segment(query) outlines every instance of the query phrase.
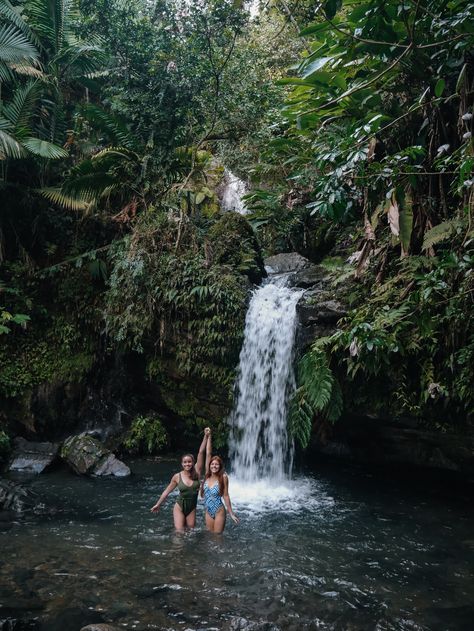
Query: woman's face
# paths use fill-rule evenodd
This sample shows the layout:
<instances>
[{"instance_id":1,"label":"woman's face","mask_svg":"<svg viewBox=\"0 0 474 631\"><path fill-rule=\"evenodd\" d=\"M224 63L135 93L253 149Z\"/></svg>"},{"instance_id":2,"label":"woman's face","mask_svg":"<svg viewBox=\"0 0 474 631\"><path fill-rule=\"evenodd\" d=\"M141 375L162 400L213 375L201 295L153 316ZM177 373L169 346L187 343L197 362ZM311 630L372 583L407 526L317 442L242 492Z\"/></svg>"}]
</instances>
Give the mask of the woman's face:
<instances>
[{"instance_id":1,"label":"woman's face","mask_svg":"<svg viewBox=\"0 0 474 631\"><path fill-rule=\"evenodd\" d=\"M182 464L183 470L187 471L191 471L193 467L194 463L193 459L191 457L187 456L185 456L182 460Z\"/></svg>"},{"instance_id":2,"label":"woman's face","mask_svg":"<svg viewBox=\"0 0 474 631\"><path fill-rule=\"evenodd\" d=\"M212 460L209 465L211 473L216 474L220 471L221 467L220 462L217 460Z\"/></svg>"}]
</instances>

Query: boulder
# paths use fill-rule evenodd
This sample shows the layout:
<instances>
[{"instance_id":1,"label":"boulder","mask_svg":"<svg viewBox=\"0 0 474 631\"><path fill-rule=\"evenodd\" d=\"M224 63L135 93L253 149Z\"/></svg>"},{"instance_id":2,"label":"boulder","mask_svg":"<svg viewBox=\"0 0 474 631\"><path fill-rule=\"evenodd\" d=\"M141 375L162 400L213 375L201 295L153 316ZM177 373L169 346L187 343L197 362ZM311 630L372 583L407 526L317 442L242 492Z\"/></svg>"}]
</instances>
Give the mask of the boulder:
<instances>
[{"instance_id":1,"label":"boulder","mask_svg":"<svg viewBox=\"0 0 474 631\"><path fill-rule=\"evenodd\" d=\"M310 261L296 252L289 253L283 253L272 256L265 259L264 262L267 273L272 274L295 272L303 269L312 265Z\"/></svg>"},{"instance_id":2,"label":"boulder","mask_svg":"<svg viewBox=\"0 0 474 631\"><path fill-rule=\"evenodd\" d=\"M303 299L297 306L298 315L300 323L304 326L315 324L334 324L348 313L345 308L338 300L324 300L320 302L313 302L309 303L307 300Z\"/></svg>"},{"instance_id":3,"label":"boulder","mask_svg":"<svg viewBox=\"0 0 474 631\"><path fill-rule=\"evenodd\" d=\"M9 466L9 470L36 474L40 473L53 464L58 455L59 445L54 443L46 442L34 442L28 441L22 438L15 438L15 446L12 458Z\"/></svg>"},{"instance_id":4,"label":"boulder","mask_svg":"<svg viewBox=\"0 0 474 631\"><path fill-rule=\"evenodd\" d=\"M35 509L39 503L35 494L28 489L17 483L10 480L0 479L0 511L7 511L17 513L21 513L26 511Z\"/></svg>"},{"instance_id":5,"label":"boulder","mask_svg":"<svg viewBox=\"0 0 474 631\"><path fill-rule=\"evenodd\" d=\"M129 467L119 460L94 437L87 434L79 434L81 435L72 436L65 440L61 449L61 456L66 462L76 473L99 476L107 476L124 477L130 475L130 471Z\"/></svg>"},{"instance_id":6,"label":"boulder","mask_svg":"<svg viewBox=\"0 0 474 631\"><path fill-rule=\"evenodd\" d=\"M311 264L310 265L294 273L290 280L290 286L305 288L316 287L322 287L328 281L328 272L323 267Z\"/></svg>"}]
</instances>

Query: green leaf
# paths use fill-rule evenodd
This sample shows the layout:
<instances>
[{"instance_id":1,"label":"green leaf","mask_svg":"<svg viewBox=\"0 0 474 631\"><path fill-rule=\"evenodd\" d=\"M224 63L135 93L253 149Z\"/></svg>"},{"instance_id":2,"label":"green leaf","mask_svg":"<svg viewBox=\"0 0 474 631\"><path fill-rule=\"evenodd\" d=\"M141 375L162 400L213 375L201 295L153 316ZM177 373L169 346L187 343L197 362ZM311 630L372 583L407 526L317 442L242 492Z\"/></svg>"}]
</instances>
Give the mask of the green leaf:
<instances>
[{"instance_id":1,"label":"green leaf","mask_svg":"<svg viewBox=\"0 0 474 631\"><path fill-rule=\"evenodd\" d=\"M437 82L435 86L435 96L437 97L441 97L444 91L446 83L445 80L441 78Z\"/></svg>"},{"instance_id":2,"label":"green leaf","mask_svg":"<svg viewBox=\"0 0 474 631\"><path fill-rule=\"evenodd\" d=\"M404 253L408 253L410 244L413 226L413 212L412 208L410 204L405 203L402 209L399 214L399 236L402 247Z\"/></svg>"},{"instance_id":3,"label":"green leaf","mask_svg":"<svg viewBox=\"0 0 474 631\"><path fill-rule=\"evenodd\" d=\"M65 149L47 141L37 138L30 137L23 140L22 145L35 155L48 159L54 159L65 158L69 156L68 152Z\"/></svg>"},{"instance_id":4,"label":"green leaf","mask_svg":"<svg viewBox=\"0 0 474 631\"><path fill-rule=\"evenodd\" d=\"M342 0L327 0L324 6L324 10L326 15L328 19L330 19L334 18L337 12L342 6Z\"/></svg>"}]
</instances>

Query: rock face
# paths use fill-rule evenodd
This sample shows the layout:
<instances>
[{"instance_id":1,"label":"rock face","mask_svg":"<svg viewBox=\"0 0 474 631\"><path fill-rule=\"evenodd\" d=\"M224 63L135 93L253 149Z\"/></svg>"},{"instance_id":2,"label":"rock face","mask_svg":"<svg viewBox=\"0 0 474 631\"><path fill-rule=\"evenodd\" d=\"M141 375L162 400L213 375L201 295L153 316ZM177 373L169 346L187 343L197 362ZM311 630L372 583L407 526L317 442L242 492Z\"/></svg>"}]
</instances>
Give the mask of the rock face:
<instances>
[{"instance_id":1,"label":"rock face","mask_svg":"<svg viewBox=\"0 0 474 631\"><path fill-rule=\"evenodd\" d=\"M53 464L58 455L59 445L54 443L46 442L34 442L28 441L22 438L15 438L15 447L9 467L10 471L16 471L36 474L40 473Z\"/></svg>"},{"instance_id":2,"label":"rock face","mask_svg":"<svg viewBox=\"0 0 474 631\"><path fill-rule=\"evenodd\" d=\"M470 479L474 479L474 436L443 433L428 431L422 427L413 419L401 419L395 420L367 417L352 417L348 415L341 419L322 436L313 439L310 450L332 457L338 457L368 464L385 465L407 464L423 468L457 472Z\"/></svg>"},{"instance_id":3,"label":"rock face","mask_svg":"<svg viewBox=\"0 0 474 631\"><path fill-rule=\"evenodd\" d=\"M21 485L10 480L0 479L0 511L11 511L15 513L21 513L26 511L35 509L38 504L38 499L33 493Z\"/></svg>"},{"instance_id":4,"label":"rock face","mask_svg":"<svg viewBox=\"0 0 474 631\"><path fill-rule=\"evenodd\" d=\"M69 437L63 444L61 451L61 456L76 473L99 476L107 476L124 477L130 475L130 471L129 467L115 457L115 455L103 446L98 440L87 434L82 434Z\"/></svg>"}]
</instances>

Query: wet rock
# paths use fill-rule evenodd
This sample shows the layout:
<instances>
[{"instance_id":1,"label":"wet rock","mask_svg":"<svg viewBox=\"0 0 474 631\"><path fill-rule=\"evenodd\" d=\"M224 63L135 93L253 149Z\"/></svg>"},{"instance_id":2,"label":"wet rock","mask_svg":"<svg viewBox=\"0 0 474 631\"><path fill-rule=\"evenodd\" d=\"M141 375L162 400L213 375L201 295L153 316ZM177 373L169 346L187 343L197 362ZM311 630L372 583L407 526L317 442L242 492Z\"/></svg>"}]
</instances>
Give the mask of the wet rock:
<instances>
[{"instance_id":1,"label":"wet rock","mask_svg":"<svg viewBox=\"0 0 474 631\"><path fill-rule=\"evenodd\" d=\"M25 620L13 618L9 618L3 619L0 616L0 631L37 631L41 628L39 622L33 619L31 620Z\"/></svg>"},{"instance_id":2,"label":"wet rock","mask_svg":"<svg viewBox=\"0 0 474 631\"><path fill-rule=\"evenodd\" d=\"M81 628L80 631L121 631L119 627L104 623L100 623L96 624L90 624L86 626Z\"/></svg>"},{"instance_id":3,"label":"wet rock","mask_svg":"<svg viewBox=\"0 0 474 631\"><path fill-rule=\"evenodd\" d=\"M21 513L26 511L35 509L39 504L37 496L30 490L15 482L9 480L1 479L0 482L0 511L12 511L15 513Z\"/></svg>"},{"instance_id":4,"label":"wet rock","mask_svg":"<svg viewBox=\"0 0 474 631\"><path fill-rule=\"evenodd\" d=\"M474 436L470 434L439 433L427 430L423 423L413 419L391 419L375 416L353 416L347 414L320 436L313 439L310 449L327 456L352 460L358 462L374 464L407 465L464 474L471 480L474 475Z\"/></svg>"},{"instance_id":5,"label":"wet rock","mask_svg":"<svg viewBox=\"0 0 474 631\"><path fill-rule=\"evenodd\" d=\"M270 622L264 621L251 621L247 619L240 617L234 617L231 621L229 626L227 627L228 631L280 631L280 627L277 626Z\"/></svg>"},{"instance_id":6,"label":"wet rock","mask_svg":"<svg viewBox=\"0 0 474 631\"><path fill-rule=\"evenodd\" d=\"M72 607L61 611L56 618L48 620L44 627L49 631L75 631L84 628L91 631L94 627L96 631L117 631L115 627L106 628L111 625L106 625L101 628L101 624L103 620L103 615L97 612L77 607Z\"/></svg>"},{"instance_id":7,"label":"wet rock","mask_svg":"<svg viewBox=\"0 0 474 631\"><path fill-rule=\"evenodd\" d=\"M324 285L328 278L328 274L326 270L320 266L309 264L311 265L295 273L290 280L290 285L295 287L308 288L316 286L320 287Z\"/></svg>"},{"instance_id":8,"label":"wet rock","mask_svg":"<svg viewBox=\"0 0 474 631\"><path fill-rule=\"evenodd\" d=\"M290 253L283 253L272 256L264 260L264 263L268 273L276 273L274 274L292 272L300 270L313 265L310 261L296 252Z\"/></svg>"},{"instance_id":9,"label":"wet rock","mask_svg":"<svg viewBox=\"0 0 474 631\"><path fill-rule=\"evenodd\" d=\"M54 443L46 442L34 442L28 441L22 438L17 438L15 441L15 446L12 458L9 466L9 470L36 474L40 473L53 464L58 455L59 445Z\"/></svg>"},{"instance_id":10,"label":"wet rock","mask_svg":"<svg viewBox=\"0 0 474 631\"><path fill-rule=\"evenodd\" d=\"M328 300L320 302L317 302L312 299L311 304L304 300L298 304L297 309L300 323L304 326L315 324L336 324L338 320L347 314L345 307L338 300Z\"/></svg>"},{"instance_id":11,"label":"wet rock","mask_svg":"<svg viewBox=\"0 0 474 631\"><path fill-rule=\"evenodd\" d=\"M61 456L76 473L99 476L107 476L124 477L130 475L130 471L129 467L119 460L95 438L87 434L82 434L69 437L63 444L61 451Z\"/></svg>"}]
</instances>

